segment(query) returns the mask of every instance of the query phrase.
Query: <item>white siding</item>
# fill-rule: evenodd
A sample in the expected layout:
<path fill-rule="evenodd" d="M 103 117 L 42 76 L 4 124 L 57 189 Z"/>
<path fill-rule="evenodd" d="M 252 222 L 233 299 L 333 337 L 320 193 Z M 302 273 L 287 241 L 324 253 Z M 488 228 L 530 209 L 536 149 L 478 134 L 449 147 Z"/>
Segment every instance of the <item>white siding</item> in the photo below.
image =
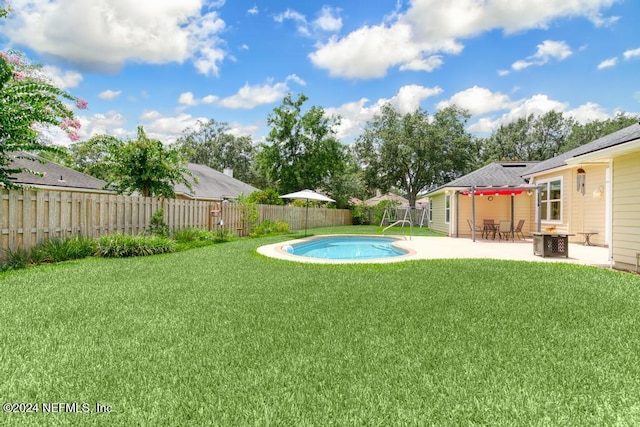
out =
<path fill-rule="evenodd" d="M 619 157 L 614 159 L 613 174 L 613 233 L 612 240 L 613 257 L 616 268 L 635 268 L 636 258 L 636 253 L 640 252 L 640 152 Z"/>

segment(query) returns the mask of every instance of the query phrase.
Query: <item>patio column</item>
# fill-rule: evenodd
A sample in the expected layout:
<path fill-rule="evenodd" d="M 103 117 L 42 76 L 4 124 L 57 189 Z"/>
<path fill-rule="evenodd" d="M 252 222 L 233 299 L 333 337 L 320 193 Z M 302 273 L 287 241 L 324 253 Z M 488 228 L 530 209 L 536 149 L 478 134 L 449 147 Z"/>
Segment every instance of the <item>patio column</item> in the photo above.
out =
<path fill-rule="evenodd" d="M 472 202 L 472 241 L 475 242 L 476 240 L 476 214 L 475 209 L 476 211 L 475 200 L 475 186 L 473 186 L 471 190 Z"/>

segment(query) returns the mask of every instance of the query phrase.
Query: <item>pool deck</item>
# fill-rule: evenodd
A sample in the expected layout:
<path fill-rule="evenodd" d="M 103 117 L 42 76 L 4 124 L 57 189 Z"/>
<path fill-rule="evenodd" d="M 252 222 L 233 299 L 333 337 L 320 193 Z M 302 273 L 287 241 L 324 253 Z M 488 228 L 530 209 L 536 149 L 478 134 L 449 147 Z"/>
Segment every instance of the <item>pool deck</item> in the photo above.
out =
<path fill-rule="evenodd" d="M 604 267 L 610 267 L 608 248 L 595 246 L 584 246 L 580 244 L 569 243 L 568 258 L 562 257 L 541 257 L 533 254 L 533 244 L 531 239 L 510 241 L 480 240 L 473 241 L 468 238 L 430 237 L 422 237 L 392 236 L 402 238 L 397 246 L 410 250 L 410 254 L 404 256 L 372 260 L 337 260 L 310 258 L 290 255 L 280 249 L 283 245 L 304 240 L 302 239 L 263 246 L 258 249 L 259 253 L 270 257 L 301 262 L 314 263 L 340 264 L 349 263 L 386 263 L 425 259 L 467 259 L 471 258 L 526 261 L 535 262 L 561 262 Z"/>

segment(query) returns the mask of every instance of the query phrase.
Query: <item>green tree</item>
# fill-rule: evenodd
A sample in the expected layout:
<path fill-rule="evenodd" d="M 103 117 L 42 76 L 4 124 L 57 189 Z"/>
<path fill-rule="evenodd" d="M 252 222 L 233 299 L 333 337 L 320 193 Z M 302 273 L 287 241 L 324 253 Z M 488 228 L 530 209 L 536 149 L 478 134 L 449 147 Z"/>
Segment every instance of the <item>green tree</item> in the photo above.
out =
<path fill-rule="evenodd" d="M 421 109 L 402 115 L 389 104 L 382 107 L 381 113 L 368 122 L 362 135 L 356 140 L 355 147 L 358 161 L 364 169 L 364 178 L 369 188 L 376 188 L 386 192 L 392 188 L 398 188 L 406 194 L 410 204 L 415 205 L 417 194 L 424 190 L 444 183 L 472 170 L 476 165 L 477 152 L 473 138 L 464 128 L 469 117 L 468 113 L 455 107 L 448 107 L 439 111 L 431 117 Z"/>
<path fill-rule="evenodd" d="M 335 136 L 334 128 L 338 123 L 338 119 L 326 116 L 322 107 L 314 106 L 302 113 L 302 105 L 309 99 L 302 93 L 295 102 L 289 93 L 284 99 L 282 105 L 276 107 L 267 120 L 272 130 L 267 138 L 268 144 L 263 144 L 257 159 L 259 171 L 274 188 L 281 194 L 304 189 L 316 189 L 327 188 L 332 179 L 343 172 L 345 164 L 345 149 Z"/>
<path fill-rule="evenodd" d="M 256 172 L 254 168 L 254 163 L 256 152 L 256 147 L 249 136 L 235 136 L 231 134 L 228 124 L 211 119 L 207 122 L 199 121 L 195 127 L 185 130 L 184 135 L 177 140 L 176 145 L 185 150 L 188 161 L 199 164 L 205 165 L 222 172 L 226 168 L 231 168 L 234 172 L 234 177 L 244 182 L 251 183 L 256 183 Z"/>
<path fill-rule="evenodd" d="M 572 128 L 570 134 L 562 148 L 562 151 L 565 152 L 595 140 L 629 126 L 639 122 L 639 117 L 622 113 L 618 113 L 615 117 L 603 120 L 596 120 L 583 124 L 575 123 Z"/>
<path fill-rule="evenodd" d="M 86 174 L 108 181 L 111 179 L 111 166 L 108 160 L 111 152 L 117 151 L 124 145 L 122 141 L 113 136 L 107 135 L 96 135 L 84 142 L 80 142 L 73 144 L 69 147 L 70 166 Z"/>
<path fill-rule="evenodd" d="M 80 122 L 74 117 L 74 113 L 67 105 L 67 101 L 75 102 L 76 107 L 83 109 L 87 106 L 86 102 L 56 87 L 44 79 L 38 72 L 38 68 L 32 65 L 18 52 L 13 51 L 8 53 L 0 52 L 0 183 L 9 188 L 17 186 L 9 176 L 28 170 L 11 167 L 13 153 L 21 151 L 49 152 L 62 154 L 59 148 L 48 144 L 40 131 L 50 126 L 59 127 L 66 131 L 72 141 L 79 139 L 77 131 L 80 127 Z M 0 8 L 0 17 L 5 17 L 9 11 L 5 8 Z"/>
<path fill-rule="evenodd" d="M 539 116 L 529 115 L 529 116 L 501 126 L 489 137 L 482 141 L 482 158 L 485 163 L 503 160 L 542 161 L 590 142 L 628 126 L 638 121 L 638 117 L 620 114 L 611 119 L 591 121 L 585 124 L 581 124 L 571 117 L 565 117 L 562 112 L 551 111 Z"/>
<path fill-rule="evenodd" d="M 185 166 L 183 155 L 178 148 L 166 148 L 161 141 L 148 138 L 145 133 L 143 127 L 139 125 L 137 139 L 126 143 L 116 140 L 110 140 L 109 151 L 101 162 L 108 172 L 107 180 L 109 186 L 118 192 L 131 194 L 135 191 L 140 192 L 142 196 L 148 197 L 152 196 L 175 197 L 175 185 L 182 183 L 191 189 L 191 182 L 189 178 L 193 176 Z"/>
<path fill-rule="evenodd" d="M 247 196 L 247 201 L 257 204 L 272 205 L 283 205 L 284 203 L 283 199 L 279 197 L 279 194 L 275 190 L 271 189 L 266 189 L 268 190 L 256 191 L 252 193 Z"/>

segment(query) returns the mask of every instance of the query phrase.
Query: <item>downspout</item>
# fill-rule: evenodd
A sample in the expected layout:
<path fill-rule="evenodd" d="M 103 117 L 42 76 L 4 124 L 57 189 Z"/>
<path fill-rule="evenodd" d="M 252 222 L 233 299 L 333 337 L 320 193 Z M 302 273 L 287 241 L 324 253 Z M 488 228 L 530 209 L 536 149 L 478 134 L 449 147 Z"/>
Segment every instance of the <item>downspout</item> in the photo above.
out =
<path fill-rule="evenodd" d="M 472 241 L 475 242 L 476 240 L 476 214 L 475 209 L 476 211 L 475 200 L 475 186 L 473 186 L 471 190 L 472 200 Z"/>
<path fill-rule="evenodd" d="M 537 228 L 537 232 L 540 233 L 541 231 L 541 191 L 540 186 L 536 184 L 536 203 L 537 203 L 536 207 L 537 211 L 536 214 Z"/>
<path fill-rule="evenodd" d="M 606 210 L 605 216 L 606 220 L 605 244 L 608 244 L 610 268 L 614 269 L 613 248 L 613 188 L 614 184 L 613 179 L 613 159 L 609 159 L 609 168 L 606 174 L 606 194 L 605 192 Z"/>
<path fill-rule="evenodd" d="M 456 229 L 456 238 L 460 237 L 459 236 L 459 193 L 460 192 L 456 191 L 456 196 L 455 200 L 456 206 L 456 219 L 455 223 Z"/>

